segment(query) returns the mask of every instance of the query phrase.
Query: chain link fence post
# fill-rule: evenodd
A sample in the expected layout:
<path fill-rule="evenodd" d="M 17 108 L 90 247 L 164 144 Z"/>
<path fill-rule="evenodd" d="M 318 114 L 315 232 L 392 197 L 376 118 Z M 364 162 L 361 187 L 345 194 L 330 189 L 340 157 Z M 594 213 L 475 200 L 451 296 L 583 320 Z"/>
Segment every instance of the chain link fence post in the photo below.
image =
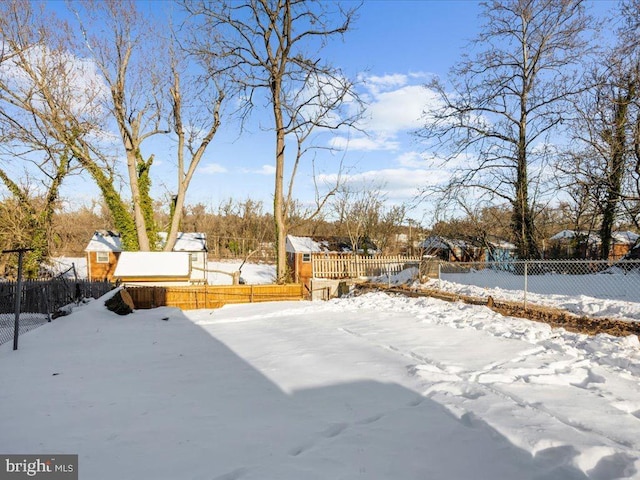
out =
<path fill-rule="evenodd" d="M 527 300 L 528 280 L 528 261 L 525 261 L 524 264 L 524 304 L 523 306 L 526 311 L 527 305 Z"/>
<path fill-rule="evenodd" d="M 22 295 L 22 276 L 24 252 L 33 251 L 33 248 L 22 248 L 20 249 L 5 250 L 1 253 L 18 253 L 18 268 L 17 281 L 15 295 L 15 313 L 14 326 L 13 349 L 14 351 L 18 349 L 18 342 L 20 322 L 21 299 Z"/>

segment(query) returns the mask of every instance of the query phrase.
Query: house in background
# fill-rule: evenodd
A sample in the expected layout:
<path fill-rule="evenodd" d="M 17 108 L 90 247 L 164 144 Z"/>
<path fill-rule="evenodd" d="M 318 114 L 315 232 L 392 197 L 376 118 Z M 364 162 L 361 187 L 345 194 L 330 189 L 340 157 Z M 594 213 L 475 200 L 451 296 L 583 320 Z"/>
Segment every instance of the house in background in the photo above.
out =
<path fill-rule="evenodd" d="M 287 235 L 286 241 L 287 263 L 294 283 L 303 283 L 310 292 L 311 286 L 311 279 L 319 273 L 313 270 L 313 259 L 321 258 L 327 261 L 333 260 L 338 264 L 343 263 L 346 270 L 341 270 L 345 278 L 350 276 L 354 273 L 349 271 L 354 255 L 370 258 L 380 253 L 378 249 L 369 239 L 359 240 L 355 246 L 355 253 L 351 240 L 337 237 L 302 237 Z"/>
<path fill-rule="evenodd" d="M 287 263 L 294 283 L 302 283 L 310 290 L 310 281 L 313 276 L 312 254 L 322 252 L 323 250 L 320 244 L 309 237 L 300 237 L 291 235 L 287 235 L 286 242 Z"/>
<path fill-rule="evenodd" d="M 87 257 L 87 272 L 89 281 L 111 281 L 120 255 L 122 251 L 121 238 L 119 234 L 110 231 L 102 230 L 95 231 L 85 250 Z"/>
<path fill-rule="evenodd" d="M 467 241 L 458 239 L 452 239 L 440 236 L 429 236 L 419 245 L 423 251 L 425 256 L 432 257 L 436 257 L 442 260 L 452 262 L 472 262 L 485 261 L 485 253 L 483 248 L 474 245 Z"/>
<path fill-rule="evenodd" d="M 515 260 L 517 256 L 516 253 L 516 246 L 512 243 L 499 238 L 490 236 L 486 242 L 486 262 L 497 262 Z"/>
<path fill-rule="evenodd" d="M 429 236 L 419 245 L 426 257 L 435 257 L 448 262 L 493 262 L 511 260 L 515 258 L 516 247 L 511 243 L 498 238 L 490 236 L 484 239 L 470 240 L 453 239 L 440 236 Z"/>
<path fill-rule="evenodd" d="M 545 249 L 545 257 L 551 259 L 600 259 L 601 245 L 601 238 L 597 233 L 584 231 L 562 230 L 548 239 L 548 243 Z M 621 258 L 629 252 L 635 244 L 640 236 L 634 232 L 628 231 L 616 231 L 612 233 L 612 238 L 608 260 L 616 260 Z"/>
<path fill-rule="evenodd" d="M 612 242 L 610 254 L 610 259 L 620 259 L 629 253 L 637 243 L 640 235 L 630 231 L 617 231 L 612 233 Z"/>

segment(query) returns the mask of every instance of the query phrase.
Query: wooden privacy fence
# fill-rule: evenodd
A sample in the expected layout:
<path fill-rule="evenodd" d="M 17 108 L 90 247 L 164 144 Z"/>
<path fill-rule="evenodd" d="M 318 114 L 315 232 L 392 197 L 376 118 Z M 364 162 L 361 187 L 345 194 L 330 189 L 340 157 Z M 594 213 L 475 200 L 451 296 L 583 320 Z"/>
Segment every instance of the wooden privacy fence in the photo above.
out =
<path fill-rule="evenodd" d="M 175 287 L 135 286 L 126 287 L 127 292 L 129 292 L 137 309 L 147 309 L 162 306 L 176 307 L 184 310 L 214 308 L 218 308 L 226 304 L 274 301 L 303 300 L 303 284 L 286 284 L 284 285 L 232 285 L 210 286 Z"/>
<path fill-rule="evenodd" d="M 418 256 L 367 256 L 347 254 L 315 254 L 312 259 L 313 277 L 318 278 L 328 278 L 332 279 L 343 278 L 372 277 L 387 274 L 395 275 L 409 266 L 413 266 L 418 267 L 422 259 Z"/>

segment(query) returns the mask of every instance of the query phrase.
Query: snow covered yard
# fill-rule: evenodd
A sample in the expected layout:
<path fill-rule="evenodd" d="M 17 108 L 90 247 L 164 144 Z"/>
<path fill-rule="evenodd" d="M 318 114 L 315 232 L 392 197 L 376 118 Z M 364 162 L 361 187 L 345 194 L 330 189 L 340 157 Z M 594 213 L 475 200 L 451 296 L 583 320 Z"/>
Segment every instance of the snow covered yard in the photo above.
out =
<path fill-rule="evenodd" d="M 7 453 L 79 453 L 81 479 L 296 479 L 601 479 L 640 478 L 640 350 L 637 338 L 591 337 L 552 329 L 543 324 L 499 316 L 486 308 L 429 299 L 394 298 L 379 293 L 321 303 L 293 302 L 226 306 L 222 309 L 185 312 L 167 308 L 136 312 L 124 318 L 109 313 L 98 300 L 23 336 L 17 353 L 8 345 L 0 346 L 0 405 L 0 451 Z"/>
<path fill-rule="evenodd" d="M 529 277 L 526 297 L 528 302 L 540 305 L 560 308 L 579 315 L 619 318 L 640 321 L 640 274 L 635 271 L 628 274 L 622 272 L 579 275 L 549 274 Z M 524 300 L 523 277 L 509 273 L 486 270 L 460 274 L 443 274 L 441 281 L 431 279 L 424 287 L 483 298 L 491 296 L 497 299 L 517 302 Z"/>

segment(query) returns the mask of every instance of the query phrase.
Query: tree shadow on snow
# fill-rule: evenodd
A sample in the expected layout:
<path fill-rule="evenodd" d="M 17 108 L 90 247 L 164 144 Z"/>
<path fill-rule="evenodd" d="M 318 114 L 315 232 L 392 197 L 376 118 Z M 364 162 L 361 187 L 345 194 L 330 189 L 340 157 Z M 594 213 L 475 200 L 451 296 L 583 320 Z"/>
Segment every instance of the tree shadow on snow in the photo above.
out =
<path fill-rule="evenodd" d="M 399 385 L 368 380 L 325 386 L 287 393 L 269 379 L 270 365 L 261 365 L 261 372 L 176 309 L 160 308 L 128 316 L 97 319 L 67 317 L 31 346 L 25 341 L 20 358 L 1 351 L 0 376 L 8 372 L 31 374 L 31 382 L 17 382 L 4 396 L 1 417 L 0 451 L 7 453 L 79 453 L 81 478 L 94 479 L 121 478 L 247 480 L 251 479 L 308 480 L 353 479 L 537 479 L 556 480 L 589 478 L 570 464 L 578 452 L 568 445 L 541 451 L 534 458 L 470 413 L 458 419 L 437 403 Z M 592 470 L 592 478 L 612 478 L 631 468 L 634 459 L 618 457 L 605 459 Z"/>

